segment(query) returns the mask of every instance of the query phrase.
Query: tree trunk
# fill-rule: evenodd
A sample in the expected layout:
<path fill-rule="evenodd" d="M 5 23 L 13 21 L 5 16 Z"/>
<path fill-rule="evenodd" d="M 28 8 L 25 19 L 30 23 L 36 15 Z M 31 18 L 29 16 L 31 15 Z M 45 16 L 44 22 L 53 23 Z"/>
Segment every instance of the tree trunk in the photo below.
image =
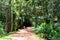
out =
<path fill-rule="evenodd" d="M 8 34 L 11 30 L 11 9 L 9 5 L 7 5 L 6 8 L 6 31 Z"/>

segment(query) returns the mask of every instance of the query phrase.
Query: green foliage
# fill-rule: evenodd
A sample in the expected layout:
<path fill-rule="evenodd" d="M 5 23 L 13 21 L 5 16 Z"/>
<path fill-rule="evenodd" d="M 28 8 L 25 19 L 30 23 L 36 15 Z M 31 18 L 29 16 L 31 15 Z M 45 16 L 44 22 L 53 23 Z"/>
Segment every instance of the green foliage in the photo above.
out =
<path fill-rule="evenodd" d="M 2 21 L 0 21 L 0 28 L 4 27 L 3 26 Z"/>
<path fill-rule="evenodd" d="M 60 40 L 60 34 L 59 36 L 60 31 L 59 27 L 60 29 L 60 26 L 58 24 L 60 24 L 59 22 L 56 26 L 55 24 L 54 27 L 55 25 L 55 29 L 54 29 L 52 24 L 48 23 L 50 24 L 42 23 L 41 26 L 36 27 L 38 28 L 34 28 L 34 32 L 38 34 L 42 34 L 41 33 L 44 35 L 41 35 L 42 37 L 47 39 L 48 40 L 48 39 L 51 40 L 58 40 L 59 39 Z"/>
<path fill-rule="evenodd" d="M 42 33 L 44 38 L 46 37 L 51 38 L 51 40 L 59 40 L 59 39 L 56 39 L 60 37 L 59 33 L 60 34 L 60 23 L 55 23 L 53 22 L 54 21 L 54 17 L 57 16 L 57 17 L 59 20 L 58 22 L 60 21 L 60 0 L 0 0 L 0 33 L 3 33 L 3 31 L 4 30 L 3 27 L 5 27 L 5 24 L 7 19 L 10 19 L 6 16 L 6 5 L 9 5 L 7 6 L 9 8 L 10 11 L 7 11 L 8 13 L 7 14 L 9 14 L 10 15 L 9 13 L 11 12 L 11 17 L 10 17 L 12 20 L 8 20 L 8 21 L 11 21 L 12 25 L 15 25 L 14 27 L 11 27 L 13 29 L 14 28 L 14 29 L 17 29 L 17 26 L 21 25 L 21 24 L 18 25 L 19 22 L 18 21 L 20 21 L 20 20 L 23 21 L 24 20 L 24 17 L 28 17 L 28 18 L 32 19 L 31 22 L 33 24 L 33 26 L 38 26 L 36 28 L 33 29 L 35 33 L 36 32 L 37 34 L 41 34 Z M 44 22 L 44 23 L 42 23 L 43 21 L 45 21 L 45 20 L 42 20 L 42 22 L 40 21 L 40 22 L 38 22 L 38 17 L 41 17 L 41 19 L 44 19 L 44 17 L 46 17 L 46 16 L 50 16 L 50 20 L 52 23 L 49 23 L 47 24 Z M 14 15 L 13 14 L 15 14 L 15 17 L 13 17 Z M 41 23 L 38 25 L 38 23 Z M 11 6 L 9 7 L 9 6 Z M 13 21 L 15 21 L 13 22 Z M 46 35 L 48 35 L 46 36 Z M 14 12 L 13 11 L 14 11 Z M 39 20 L 40 20 L 40 19 Z M 16 27 L 15 27 L 16 26 Z M 59 36 L 59 37 L 58 36 Z"/>
<path fill-rule="evenodd" d="M 3 24 L 1 20 L 0 23 L 0 34 L 4 34 L 4 30 L 3 27 L 5 26 L 4 23 Z"/>

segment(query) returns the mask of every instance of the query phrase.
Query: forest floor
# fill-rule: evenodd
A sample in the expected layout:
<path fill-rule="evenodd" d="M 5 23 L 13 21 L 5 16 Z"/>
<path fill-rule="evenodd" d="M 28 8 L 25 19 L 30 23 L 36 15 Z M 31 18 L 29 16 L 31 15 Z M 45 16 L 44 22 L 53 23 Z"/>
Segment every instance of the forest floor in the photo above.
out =
<path fill-rule="evenodd" d="M 19 29 L 18 31 L 13 33 L 13 35 L 10 40 L 40 40 L 38 36 L 34 33 L 32 31 L 32 27 L 28 27 L 24 29 Z"/>

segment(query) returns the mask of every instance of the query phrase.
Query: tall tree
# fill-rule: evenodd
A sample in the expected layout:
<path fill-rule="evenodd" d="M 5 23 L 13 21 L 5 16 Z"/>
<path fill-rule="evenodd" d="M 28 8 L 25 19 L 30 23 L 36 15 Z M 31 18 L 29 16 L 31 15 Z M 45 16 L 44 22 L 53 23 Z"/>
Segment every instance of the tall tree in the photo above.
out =
<path fill-rule="evenodd" d="M 9 0 L 6 6 L 6 30 L 8 34 L 11 30 L 11 0 Z"/>

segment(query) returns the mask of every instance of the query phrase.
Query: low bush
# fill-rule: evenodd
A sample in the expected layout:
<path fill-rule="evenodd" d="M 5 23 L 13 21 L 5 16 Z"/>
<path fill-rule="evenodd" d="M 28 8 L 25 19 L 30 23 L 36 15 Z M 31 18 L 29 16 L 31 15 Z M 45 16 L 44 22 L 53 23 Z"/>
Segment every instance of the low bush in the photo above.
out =
<path fill-rule="evenodd" d="M 42 34 L 40 36 L 46 39 L 47 40 L 60 40 L 60 23 L 55 23 L 53 26 L 51 23 L 45 24 L 47 23 L 41 23 L 41 25 L 35 28 L 34 27 L 34 32 L 37 34 Z"/>
<path fill-rule="evenodd" d="M 4 24 L 1 20 L 0 23 L 0 35 L 5 34 L 3 27 L 4 27 Z"/>

